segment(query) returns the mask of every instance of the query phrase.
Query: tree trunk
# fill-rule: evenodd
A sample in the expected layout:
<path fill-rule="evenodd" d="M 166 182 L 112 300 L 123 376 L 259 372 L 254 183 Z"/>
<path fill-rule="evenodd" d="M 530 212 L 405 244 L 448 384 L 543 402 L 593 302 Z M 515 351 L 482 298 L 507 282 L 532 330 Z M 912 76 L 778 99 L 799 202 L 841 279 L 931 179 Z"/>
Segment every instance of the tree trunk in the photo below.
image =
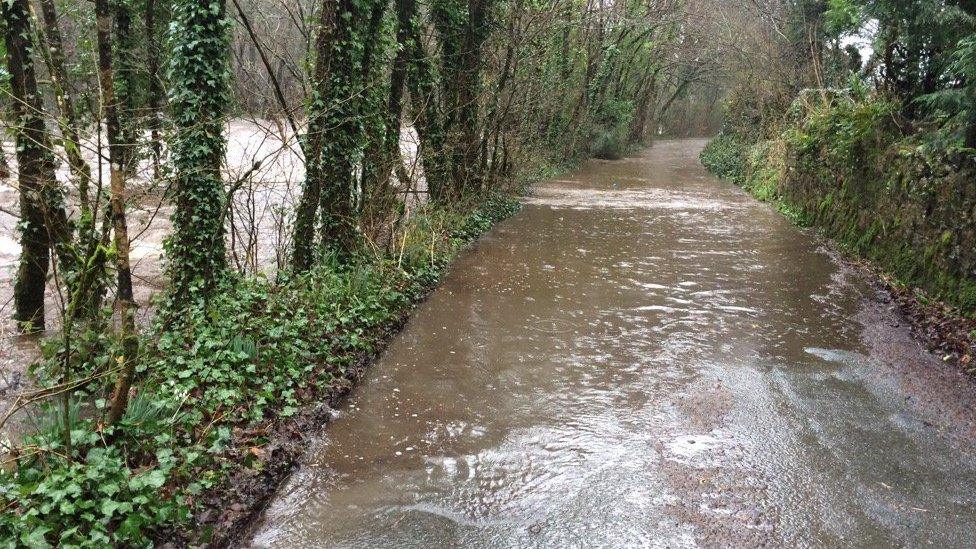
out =
<path fill-rule="evenodd" d="M 55 247 L 67 270 L 73 268 L 72 249 L 68 246 L 71 232 L 63 207 L 61 194 L 56 181 L 51 145 L 42 115 L 43 102 L 38 90 L 32 56 L 30 10 L 28 0 L 15 0 L 2 3 L 2 13 L 6 26 L 5 38 L 8 70 L 10 74 L 12 127 L 15 135 L 20 197 L 20 212 L 22 219 L 21 244 L 22 248 L 14 292 L 15 312 L 14 317 L 21 329 L 30 332 L 43 330 L 45 322 L 44 294 L 47 274 L 50 266 L 50 250 Z"/>
<path fill-rule="evenodd" d="M 468 0 L 468 10 L 467 27 L 463 35 L 459 78 L 457 83 L 458 89 L 457 144 L 453 147 L 456 152 L 454 165 L 455 171 L 455 196 L 462 197 L 478 186 L 480 175 L 478 171 L 478 156 L 482 134 L 480 115 L 481 69 L 484 43 L 489 35 L 488 18 L 491 5 L 490 0 Z"/>
<path fill-rule="evenodd" d="M 44 58 L 48 66 L 55 98 L 61 115 L 58 120 L 62 136 L 62 144 L 66 154 L 69 167 L 78 184 L 79 200 L 83 218 L 89 218 L 96 205 L 90 204 L 89 193 L 91 181 L 91 170 L 81 153 L 80 131 L 74 104 L 69 89 L 68 74 L 66 70 L 62 36 L 59 25 L 59 20 L 54 0 L 39 0 L 44 26 L 44 36 L 46 45 Z"/>
<path fill-rule="evenodd" d="M 10 168 L 5 149 L 2 147 L 2 143 L 0 143 L 0 180 L 4 180 L 4 181 L 10 177 Z"/>
<path fill-rule="evenodd" d="M 438 102 L 436 71 L 424 48 L 418 26 L 411 18 L 408 40 L 408 67 L 407 84 L 419 139 L 419 153 L 430 200 L 438 202 L 448 189 L 449 173 L 449 153 L 446 149 L 446 122 L 443 110 Z"/>
<path fill-rule="evenodd" d="M 359 244 L 354 196 L 354 173 L 362 142 L 360 114 L 366 91 L 364 84 L 371 60 L 371 46 L 365 45 L 361 56 L 357 44 L 368 44 L 377 38 L 368 35 L 370 4 L 361 0 L 339 0 L 339 12 L 349 20 L 338 26 L 335 35 L 335 46 L 332 51 L 332 65 L 328 88 L 320 91 L 326 99 L 325 151 L 322 157 L 322 194 L 320 200 L 320 239 L 324 251 L 343 259 L 351 255 Z"/>
<path fill-rule="evenodd" d="M 146 0 L 144 18 L 147 41 L 147 72 L 148 84 L 147 88 L 148 116 L 148 127 L 150 131 L 150 147 L 154 179 L 158 180 L 161 176 L 160 166 L 162 150 L 160 133 L 162 125 L 161 119 L 164 99 L 164 92 L 161 79 L 160 68 L 158 14 L 157 0 Z"/>
<path fill-rule="evenodd" d="M 488 184 L 492 183 L 497 173 L 496 161 L 499 142 L 499 133 L 506 117 L 508 104 L 501 114 L 498 113 L 500 102 L 507 86 L 509 79 L 515 68 L 515 52 L 519 43 L 516 34 L 517 14 L 522 11 L 523 0 L 516 0 L 508 30 L 508 35 L 505 58 L 501 73 L 498 79 L 485 120 L 486 132 L 481 149 L 480 171 Z"/>
<path fill-rule="evenodd" d="M 173 21 L 170 27 L 172 38 L 181 46 L 174 49 L 170 65 L 171 108 L 175 133 L 171 147 L 171 162 L 175 172 L 175 196 L 176 208 L 173 218 L 174 233 L 169 246 L 172 293 L 176 303 L 186 299 L 206 301 L 224 278 L 227 266 L 224 219 L 226 196 L 220 170 L 226 146 L 223 132 L 225 128 L 225 111 L 228 101 L 228 26 L 223 3 L 198 2 L 194 0 L 177 0 L 173 6 Z"/>
<path fill-rule="evenodd" d="M 363 187 L 367 200 L 364 204 L 363 223 L 370 229 L 376 229 L 393 208 L 395 198 L 390 183 L 395 166 L 400 163 L 400 127 L 403 108 L 403 102 L 408 66 L 410 28 L 416 8 L 416 0 L 396 0 L 395 7 L 397 20 L 396 41 L 396 54 L 390 72 L 390 86 L 384 114 L 383 135 L 378 139 L 372 140 L 364 158 L 369 164 L 369 170 L 364 166 L 364 182 Z M 405 185 L 409 181 L 400 181 Z"/>
<path fill-rule="evenodd" d="M 105 121 L 109 153 L 110 170 L 111 206 L 113 241 L 116 251 L 117 283 L 117 298 L 123 347 L 122 371 L 117 379 L 116 387 L 112 400 L 108 422 L 115 423 L 121 418 L 128 404 L 128 396 L 133 377 L 138 342 L 135 337 L 134 303 L 129 255 L 129 243 L 125 211 L 125 174 L 123 162 L 124 152 L 119 118 L 118 99 L 115 92 L 115 77 L 113 68 L 112 21 L 109 0 L 95 0 L 98 59 L 98 77 L 101 96 L 101 118 Z"/>
<path fill-rule="evenodd" d="M 313 265 L 316 247 L 315 241 L 317 214 L 322 195 L 323 181 L 323 159 L 327 124 L 326 101 L 327 89 L 330 78 L 333 46 L 336 40 L 337 22 L 337 0 L 323 0 L 319 9 L 318 32 L 316 40 L 316 56 L 313 70 L 306 142 L 304 146 L 306 171 L 302 195 L 297 209 L 294 233 L 293 269 L 298 272 L 305 272 Z"/>
<path fill-rule="evenodd" d="M 132 0 L 112 0 L 110 7 L 112 11 L 110 16 L 114 29 L 114 40 L 115 58 L 112 69 L 115 79 L 115 92 L 116 107 L 120 124 L 117 145 L 120 149 L 119 161 L 126 174 L 133 175 L 137 168 L 137 160 L 140 120 L 138 105 L 139 90 L 138 65 L 136 54 L 138 48 L 132 27 L 133 19 Z"/>
<path fill-rule="evenodd" d="M 386 131 L 386 106 L 379 80 L 374 73 L 374 65 L 377 60 L 378 42 L 375 38 L 382 35 L 387 4 L 386 0 L 374 0 L 370 9 L 369 22 L 366 28 L 359 31 L 359 40 L 365 40 L 362 57 L 359 63 L 359 88 L 353 99 L 355 112 L 357 139 L 357 150 L 349 152 L 356 158 L 361 158 L 358 186 L 358 201 L 355 205 L 355 216 L 361 231 L 363 227 L 363 213 L 375 187 L 376 171 L 376 151 L 382 149 Z"/>
<path fill-rule="evenodd" d="M 475 181 L 481 131 L 479 116 L 480 71 L 483 44 L 488 34 L 487 21 L 489 6 L 488 0 L 467 0 L 466 4 L 461 0 L 437 0 L 432 6 L 434 21 L 440 40 L 441 49 L 443 114 L 445 143 L 445 155 L 451 186 L 447 193 L 431 194 L 434 200 L 459 199 Z"/>

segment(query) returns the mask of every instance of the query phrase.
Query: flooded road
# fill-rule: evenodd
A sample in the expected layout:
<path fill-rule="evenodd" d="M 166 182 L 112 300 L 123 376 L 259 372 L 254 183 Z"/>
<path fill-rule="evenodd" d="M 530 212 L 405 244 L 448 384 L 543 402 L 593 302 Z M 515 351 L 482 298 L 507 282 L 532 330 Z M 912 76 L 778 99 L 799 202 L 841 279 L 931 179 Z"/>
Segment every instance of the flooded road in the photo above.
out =
<path fill-rule="evenodd" d="M 799 231 L 768 206 L 709 176 L 696 160 L 702 140 L 663 141 L 638 156 L 614 162 L 590 162 L 573 175 L 538 186 L 525 208 L 466 252 L 313 444 L 306 463 L 285 485 L 258 524 L 253 547 L 330 547 L 801 546 L 972 546 L 976 541 L 976 394 L 970 381 L 920 348 L 889 304 L 809 233 Z"/>

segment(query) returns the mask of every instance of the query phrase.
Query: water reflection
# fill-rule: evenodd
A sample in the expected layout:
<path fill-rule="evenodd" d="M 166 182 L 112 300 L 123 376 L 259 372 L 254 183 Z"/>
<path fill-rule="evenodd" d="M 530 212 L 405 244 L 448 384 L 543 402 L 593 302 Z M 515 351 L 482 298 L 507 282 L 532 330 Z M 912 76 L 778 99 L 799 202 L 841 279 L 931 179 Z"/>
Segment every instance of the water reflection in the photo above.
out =
<path fill-rule="evenodd" d="M 968 428 L 937 428 L 932 419 L 976 401 L 970 388 L 917 348 L 903 329 L 876 327 L 894 323 L 889 312 L 810 235 L 799 232 L 773 210 L 705 174 L 696 161 L 702 141 L 664 141 L 639 156 L 615 162 L 591 162 L 574 175 L 540 186 L 517 217 L 504 223 L 460 258 L 441 288 L 425 303 L 315 444 L 307 464 L 287 484 L 264 516 L 254 546 L 524 546 L 631 545 L 673 547 L 718 544 L 913 544 L 967 545 L 973 542 L 974 444 Z"/>

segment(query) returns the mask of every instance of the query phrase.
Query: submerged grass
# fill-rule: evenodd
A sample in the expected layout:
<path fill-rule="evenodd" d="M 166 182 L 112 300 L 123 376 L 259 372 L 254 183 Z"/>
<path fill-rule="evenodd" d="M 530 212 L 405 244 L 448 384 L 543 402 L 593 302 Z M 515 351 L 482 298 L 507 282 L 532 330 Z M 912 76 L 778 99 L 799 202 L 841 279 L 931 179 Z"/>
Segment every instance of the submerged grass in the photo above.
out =
<path fill-rule="evenodd" d="M 520 207 L 515 197 L 497 195 L 471 212 L 428 210 L 412 217 L 400 230 L 392 253 L 360 258 L 348 265 L 324 264 L 306 274 L 275 281 L 259 278 L 237 281 L 204 308 L 192 308 L 169 326 L 158 325 L 141 339 L 137 390 L 122 421 L 114 426 L 103 425 L 106 386 L 90 387 L 74 395 L 70 442 L 62 435 L 58 407 L 49 403 L 47 427 L 30 436 L 0 472 L 0 546 L 150 546 L 166 537 L 193 544 L 211 541 L 210 522 L 205 520 L 208 495 L 223 488 L 234 474 L 258 474 L 273 463 L 274 453 L 265 450 L 274 424 L 286 421 L 312 403 L 324 401 L 349 385 L 352 371 L 374 353 L 416 302 L 432 288 L 459 250 Z M 93 372 L 118 360 L 111 343 L 84 363 Z M 81 414 L 82 406 L 94 412 Z"/>

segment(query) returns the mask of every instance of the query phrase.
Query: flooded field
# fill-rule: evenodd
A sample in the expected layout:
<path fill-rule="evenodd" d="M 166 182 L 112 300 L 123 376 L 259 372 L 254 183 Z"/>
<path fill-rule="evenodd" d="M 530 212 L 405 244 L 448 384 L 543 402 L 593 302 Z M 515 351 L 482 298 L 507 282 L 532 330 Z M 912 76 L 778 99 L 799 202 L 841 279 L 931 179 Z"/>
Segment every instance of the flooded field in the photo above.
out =
<path fill-rule="evenodd" d="M 593 161 L 571 176 L 539 185 L 520 214 L 499 226 L 458 260 L 440 288 L 430 297 L 312 445 L 306 462 L 280 491 L 257 526 L 253 547 L 498 547 L 763 545 L 814 546 L 968 546 L 976 542 L 976 438 L 973 383 L 921 348 L 885 299 L 808 232 L 799 231 L 771 208 L 707 174 L 697 161 L 703 140 L 663 141 L 637 156 L 614 162 Z"/>
<path fill-rule="evenodd" d="M 244 275 L 273 274 L 287 262 L 291 247 L 291 226 L 304 175 L 304 161 L 291 132 L 281 124 L 259 119 L 232 119 L 225 128 L 228 141 L 223 177 L 233 191 L 227 226 L 229 262 L 234 270 Z M 135 299 L 138 307 L 137 318 L 141 325 L 149 325 L 155 312 L 152 300 L 166 288 L 164 242 L 172 233 L 171 217 L 176 209 L 166 195 L 169 182 L 164 174 L 156 180 L 150 159 L 143 158 L 128 184 L 127 205 Z M 40 357 L 40 338 L 20 336 L 13 321 L 13 288 L 19 262 L 20 246 L 17 230 L 18 193 L 15 176 L 0 183 L 0 418 L 14 404 L 17 396 L 34 388 L 27 368 Z M 414 185 L 422 189 L 425 184 L 416 156 L 418 139 L 413 129 L 407 126 L 402 129 L 401 151 L 405 170 L 416 181 Z M 49 280 L 46 303 L 48 335 L 56 334 L 64 304 L 52 276 Z M 98 142 L 93 138 L 84 144 L 83 153 L 92 169 L 94 179 L 108 185 L 109 166 L 103 157 L 100 171 Z M 78 218 L 78 201 L 66 161 L 59 156 L 58 179 L 66 193 L 67 214 L 73 218 Z M 16 440 L 23 429 L 19 420 L 29 420 L 30 410 L 24 410 L 0 429 L 0 454 L 7 450 L 5 440 L 9 435 Z M 17 173 L 12 143 L 4 143 L 13 174 Z M 115 300 L 110 290 L 109 300 Z"/>

